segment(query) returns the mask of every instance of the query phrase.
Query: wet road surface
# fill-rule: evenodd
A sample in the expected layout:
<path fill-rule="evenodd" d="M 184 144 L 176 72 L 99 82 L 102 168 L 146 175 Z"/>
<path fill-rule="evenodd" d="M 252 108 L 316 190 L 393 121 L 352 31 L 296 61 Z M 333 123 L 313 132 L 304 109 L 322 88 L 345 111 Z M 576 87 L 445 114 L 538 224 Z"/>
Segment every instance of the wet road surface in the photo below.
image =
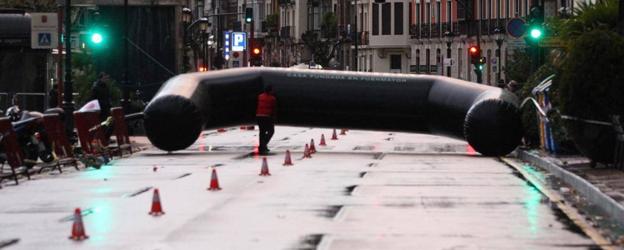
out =
<path fill-rule="evenodd" d="M 272 155 L 267 157 L 271 176 L 259 176 L 262 158 L 250 153 L 257 144 L 257 131 L 246 131 L 230 128 L 225 134 L 207 130 L 189 150 L 172 154 L 152 149 L 115 161 L 99 170 L 91 169 L 76 171 L 67 168 L 64 174 L 44 174 L 16 186 L 7 185 L 0 193 L 0 242 L 12 242 L 6 249 L 324 249 L 592 249 L 595 244 L 557 208 L 551 205 L 546 197 L 509 167 L 497 159 L 478 156 L 462 141 L 426 135 L 382 132 L 351 131 L 337 140 L 330 140 L 332 130 L 288 127 L 278 127 L 271 143 Z M 88 240 L 81 242 L 68 241 L 72 223 L 72 213 L 75 207 L 82 207 Z M 154 188 L 158 188 L 165 215 L 156 218 L 148 215 Z M 328 146 L 315 145 L 318 152 L 309 159 L 301 159 L 304 144 L 314 139 L 318 144 L 321 134 L 325 135 Z M 207 191 L 213 167 L 217 170 L 222 191 Z M 292 151 L 294 166 L 282 167 L 285 149 Z"/>

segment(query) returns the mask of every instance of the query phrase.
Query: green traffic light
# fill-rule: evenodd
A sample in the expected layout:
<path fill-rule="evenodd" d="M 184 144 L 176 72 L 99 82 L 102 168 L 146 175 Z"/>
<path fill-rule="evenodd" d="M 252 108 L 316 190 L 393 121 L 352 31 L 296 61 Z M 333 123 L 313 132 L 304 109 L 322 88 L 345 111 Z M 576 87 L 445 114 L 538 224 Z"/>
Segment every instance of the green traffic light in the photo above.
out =
<path fill-rule="evenodd" d="M 95 44 L 99 44 L 103 42 L 103 36 L 99 33 L 93 33 L 91 36 L 91 41 Z"/>
<path fill-rule="evenodd" d="M 530 31 L 530 36 L 534 39 L 539 39 L 542 37 L 542 33 L 543 34 L 541 29 L 537 28 L 532 28 Z"/>

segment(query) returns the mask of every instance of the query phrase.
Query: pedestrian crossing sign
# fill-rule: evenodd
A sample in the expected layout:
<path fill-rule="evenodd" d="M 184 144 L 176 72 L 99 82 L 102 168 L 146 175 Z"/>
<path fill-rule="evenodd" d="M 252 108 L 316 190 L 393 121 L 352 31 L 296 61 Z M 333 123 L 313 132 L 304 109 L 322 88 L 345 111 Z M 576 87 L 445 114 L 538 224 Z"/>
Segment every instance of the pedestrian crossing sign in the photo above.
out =
<path fill-rule="evenodd" d="M 38 36 L 38 42 L 39 46 L 50 46 L 51 44 L 52 39 L 51 37 L 51 33 L 39 33 Z"/>

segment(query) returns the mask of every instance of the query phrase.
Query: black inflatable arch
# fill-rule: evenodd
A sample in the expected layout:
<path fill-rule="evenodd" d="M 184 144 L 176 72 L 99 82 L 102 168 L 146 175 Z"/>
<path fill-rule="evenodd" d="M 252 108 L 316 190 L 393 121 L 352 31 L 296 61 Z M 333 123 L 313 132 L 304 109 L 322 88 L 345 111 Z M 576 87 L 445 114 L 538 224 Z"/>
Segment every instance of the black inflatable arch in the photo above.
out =
<path fill-rule="evenodd" d="M 259 68 L 244 68 L 178 75 L 167 81 L 145 109 L 145 125 L 148 138 L 157 147 L 163 150 L 172 151 L 184 149 L 194 143 L 203 128 L 207 129 L 244 124 L 253 124 L 255 119 L 256 98 L 266 84 L 272 85 L 278 102 L 276 124 L 284 125 L 414 132 L 442 135 L 465 140 L 483 155 L 493 156 L 504 155 L 516 148 L 523 134 L 517 98 L 509 92 L 493 87 L 440 76 L 308 70 L 263 67 Z"/>

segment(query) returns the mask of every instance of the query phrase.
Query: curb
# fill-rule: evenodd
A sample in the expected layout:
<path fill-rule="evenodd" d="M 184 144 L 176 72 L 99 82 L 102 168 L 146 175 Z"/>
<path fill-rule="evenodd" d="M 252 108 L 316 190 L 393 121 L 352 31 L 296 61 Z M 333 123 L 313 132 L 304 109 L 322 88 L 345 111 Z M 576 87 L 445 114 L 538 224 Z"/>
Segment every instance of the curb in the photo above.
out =
<path fill-rule="evenodd" d="M 548 171 L 572 187 L 584 196 L 590 202 L 598 207 L 611 217 L 615 221 L 621 224 L 624 222 L 624 207 L 612 198 L 602 192 L 602 191 L 586 180 L 548 160 L 542 158 L 538 155 L 524 150 L 517 149 L 515 152 L 520 160 L 524 161 Z"/>

